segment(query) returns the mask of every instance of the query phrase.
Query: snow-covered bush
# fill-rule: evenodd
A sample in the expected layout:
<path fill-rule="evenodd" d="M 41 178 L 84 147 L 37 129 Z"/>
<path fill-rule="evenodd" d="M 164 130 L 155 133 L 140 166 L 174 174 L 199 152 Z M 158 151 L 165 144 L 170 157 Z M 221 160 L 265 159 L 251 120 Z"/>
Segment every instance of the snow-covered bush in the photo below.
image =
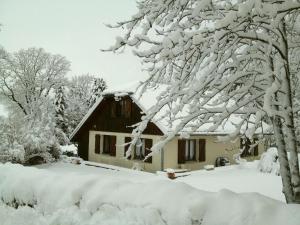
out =
<path fill-rule="evenodd" d="M 238 154 L 234 154 L 233 157 L 234 160 L 237 164 L 241 165 L 246 163 L 247 161 L 247 160 L 241 157 L 241 153 L 236 153 Z"/>
<path fill-rule="evenodd" d="M 144 169 L 141 163 L 136 162 L 134 163 L 133 164 L 132 169 L 135 170 L 139 171 L 143 171 Z"/>
<path fill-rule="evenodd" d="M 61 156 L 62 162 L 76 164 L 81 164 L 83 163 L 83 159 L 79 157 L 71 157 L 64 155 Z"/>
<path fill-rule="evenodd" d="M 273 147 L 272 147 L 262 154 L 260 160 L 258 164 L 258 170 L 264 173 L 272 173 L 278 175 L 280 175 L 279 168 L 278 155 L 277 148 Z"/>
<path fill-rule="evenodd" d="M 20 163 L 24 162 L 25 151 L 22 145 L 18 144 L 19 143 L 14 142 L 12 146 L 8 147 L 8 145 L 6 148 L 0 149 L 0 162 L 7 162 Z M 0 144 L 3 145 L 3 144 L 4 143 Z"/>
<path fill-rule="evenodd" d="M 6 162 L 8 161 L 16 163 L 20 163 L 24 162 L 25 151 L 23 146 L 18 143 L 17 138 L 18 136 L 17 131 L 15 126 L 16 125 L 1 117 L 0 120 L 0 162 Z"/>
<path fill-rule="evenodd" d="M 67 135 L 61 128 L 57 127 L 55 129 L 55 136 L 57 140 L 60 145 L 66 145 L 70 143 L 70 141 L 68 137 L 67 136 Z"/>
<path fill-rule="evenodd" d="M 77 156 L 78 152 L 78 148 L 73 144 L 69 145 L 60 146 L 60 149 L 63 155 L 72 156 Z"/>
<path fill-rule="evenodd" d="M 60 150 L 58 142 L 55 135 L 55 125 L 52 114 L 43 113 L 42 110 L 40 112 L 29 116 L 22 116 L 18 114 L 11 115 L 10 117 L 1 121 L 0 132 L 0 160 L 3 162 L 14 162 L 24 164 L 35 164 L 45 162 L 51 162 L 60 157 Z"/>

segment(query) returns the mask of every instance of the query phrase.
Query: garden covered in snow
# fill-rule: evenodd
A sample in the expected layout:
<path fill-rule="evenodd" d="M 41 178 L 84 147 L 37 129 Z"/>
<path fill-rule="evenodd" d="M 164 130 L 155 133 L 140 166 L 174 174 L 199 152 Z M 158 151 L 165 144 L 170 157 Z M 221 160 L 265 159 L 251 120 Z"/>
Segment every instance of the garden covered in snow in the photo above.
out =
<path fill-rule="evenodd" d="M 172 181 L 161 173 L 155 174 L 100 164 L 93 164 L 96 166 L 87 166 L 87 161 L 80 165 L 61 162 L 32 167 L 25 167 L 11 163 L 0 164 L 0 211 L 1 225 L 51 225 L 57 224 L 72 225 L 113 224 L 117 225 L 126 224 L 137 224 L 208 225 L 262 225 L 275 224 L 298 225 L 300 220 L 300 206 L 281 202 L 285 199 L 281 193 L 281 178 L 273 174 L 262 174 L 257 169 L 256 162 L 218 168 L 212 171 L 195 171 Z"/>

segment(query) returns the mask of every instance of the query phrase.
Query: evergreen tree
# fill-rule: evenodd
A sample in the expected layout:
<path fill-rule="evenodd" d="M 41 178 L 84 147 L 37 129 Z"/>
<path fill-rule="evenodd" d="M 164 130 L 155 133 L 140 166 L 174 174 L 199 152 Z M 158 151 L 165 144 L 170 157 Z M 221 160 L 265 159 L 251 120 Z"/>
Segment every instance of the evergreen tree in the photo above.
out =
<path fill-rule="evenodd" d="M 65 118 L 65 114 L 66 104 L 64 91 L 63 86 L 61 86 L 56 90 L 55 99 L 55 103 L 54 101 L 55 107 L 55 112 L 56 124 L 57 128 L 59 128 L 64 132 L 68 131 L 67 130 L 67 128 Z"/>
<path fill-rule="evenodd" d="M 89 100 L 89 107 L 91 107 L 95 104 L 96 100 L 100 97 L 102 93 L 107 87 L 107 85 L 103 78 L 94 78 L 94 80 L 92 90 L 91 96 Z"/>

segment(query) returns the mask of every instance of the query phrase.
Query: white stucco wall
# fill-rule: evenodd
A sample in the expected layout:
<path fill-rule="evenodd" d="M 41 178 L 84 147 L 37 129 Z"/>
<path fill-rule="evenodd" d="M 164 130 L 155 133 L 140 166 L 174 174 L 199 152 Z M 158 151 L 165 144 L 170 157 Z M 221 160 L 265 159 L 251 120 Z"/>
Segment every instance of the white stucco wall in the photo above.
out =
<path fill-rule="evenodd" d="M 138 163 L 144 171 L 154 172 L 160 170 L 161 170 L 161 154 L 155 154 L 152 158 L 152 163 L 146 163 L 141 160 L 128 160 L 124 158 L 124 149 L 125 137 L 129 137 L 132 135 L 128 133 L 115 133 L 111 132 L 93 131 L 89 131 L 89 152 L 88 157 L 89 161 L 91 161 L 108 164 L 120 166 L 128 168 L 133 168 L 134 163 Z M 106 154 L 102 154 L 102 148 L 100 148 L 100 154 L 95 153 L 95 134 L 104 135 L 111 135 L 116 136 L 116 156 L 111 156 Z M 150 135 L 142 135 L 141 138 L 148 138 L 153 140 L 153 146 L 160 138 L 160 136 Z M 101 136 L 100 143 L 103 147 L 103 139 Z"/>
<path fill-rule="evenodd" d="M 212 164 L 213 165 L 215 164 L 216 158 L 221 156 L 229 158 L 231 164 L 235 164 L 233 159 L 233 155 L 239 152 L 240 146 L 240 140 L 239 138 L 230 142 L 231 141 L 222 142 L 218 141 L 217 136 L 193 136 L 189 139 L 206 139 L 206 162 L 190 161 L 186 162 L 183 164 L 178 164 L 178 137 L 175 138 L 165 146 L 164 151 L 164 157 L 165 161 L 164 168 L 177 168 L 188 169 L 193 170 L 202 169 L 204 165 Z M 259 143 L 259 155 L 264 151 L 264 145 Z M 246 159 L 250 161 L 259 158 L 259 156 L 255 157 L 247 157 Z M 197 160 L 198 158 L 199 151 L 197 151 L 196 158 Z M 198 150 L 198 143 L 200 142 L 196 141 L 197 147 Z"/>
<path fill-rule="evenodd" d="M 155 154 L 152 158 L 152 163 L 146 163 L 141 160 L 128 160 L 124 158 L 124 149 L 125 137 L 129 137 L 132 135 L 128 133 L 119 133 L 96 131 L 89 131 L 89 152 L 88 156 L 90 161 L 98 162 L 108 164 L 131 168 L 133 167 L 134 163 L 139 163 L 142 169 L 146 171 L 153 172 L 161 170 L 161 154 Z M 179 168 L 193 170 L 202 169 L 204 165 L 211 164 L 215 164 L 216 158 L 220 156 L 224 156 L 228 158 L 232 164 L 234 164 L 233 155 L 239 152 L 240 145 L 240 138 L 233 141 L 220 142 L 216 136 L 192 136 L 191 139 L 206 139 L 206 162 L 190 161 L 183 164 L 178 164 L 178 137 L 175 138 L 166 145 L 163 150 L 163 157 L 164 163 L 163 168 Z M 106 135 L 112 135 L 116 136 L 116 156 L 112 156 L 100 153 L 101 154 L 95 154 L 95 134 Z M 153 140 L 153 144 L 157 143 L 160 140 L 161 136 L 151 135 L 142 135 L 142 138 L 148 138 Z M 263 144 L 259 144 L 259 156 L 264 150 Z M 247 160 L 252 160 L 259 157 L 247 157 Z M 196 159 L 198 159 L 199 152 L 197 151 Z M 103 138 L 101 136 L 101 147 L 103 142 Z M 196 141 L 198 150 L 198 143 L 200 142 Z"/>

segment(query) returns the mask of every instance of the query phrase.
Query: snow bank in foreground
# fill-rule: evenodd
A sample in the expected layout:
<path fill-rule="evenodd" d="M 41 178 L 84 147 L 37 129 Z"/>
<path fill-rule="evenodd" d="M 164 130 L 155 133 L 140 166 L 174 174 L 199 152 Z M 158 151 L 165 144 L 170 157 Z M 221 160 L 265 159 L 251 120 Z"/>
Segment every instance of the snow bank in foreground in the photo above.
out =
<path fill-rule="evenodd" d="M 113 224 L 117 225 L 128 224 L 132 225 L 139 224 L 148 224 L 195 225 L 199 224 L 206 225 L 263 225 L 273 224 L 298 225 L 300 220 L 300 205 L 288 205 L 254 193 L 244 194 L 238 194 L 225 190 L 215 193 L 200 191 L 186 184 L 163 179 L 159 179 L 148 181 L 130 181 L 117 177 L 108 177 L 100 180 L 98 175 L 79 175 L 74 173 L 62 174 L 57 174 L 46 170 L 10 164 L 0 164 L 0 211 L 1 225 L 52 225 L 56 224 L 75 225 Z"/>

